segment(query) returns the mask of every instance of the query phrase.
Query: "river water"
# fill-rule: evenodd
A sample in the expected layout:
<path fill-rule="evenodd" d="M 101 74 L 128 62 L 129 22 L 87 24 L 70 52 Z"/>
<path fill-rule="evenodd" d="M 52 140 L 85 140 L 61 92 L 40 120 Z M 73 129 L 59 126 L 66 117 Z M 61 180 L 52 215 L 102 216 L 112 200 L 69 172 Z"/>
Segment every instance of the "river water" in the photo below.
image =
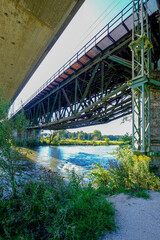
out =
<path fill-rule="evenodd" d="M 70 174 L 73 169 L 77 174 L 81 175 L 86 176 L 90 173 L 90 170 L 95 163 L 98 163 L 107 168 L 108 164 L 108 160 L 109 161 L 115 160 L 113 155 L 112 154 L 118 146 L 117 145 L 114 145 L 110 146 L 56 146 L 58 147 L 52 146 L 41 146 L 30 149 L 32 153 L 30 158 L 35 162 L 39 164 L 48 169 L 59 172 L 62 177 L 68 178 L 69 172 Z"/>

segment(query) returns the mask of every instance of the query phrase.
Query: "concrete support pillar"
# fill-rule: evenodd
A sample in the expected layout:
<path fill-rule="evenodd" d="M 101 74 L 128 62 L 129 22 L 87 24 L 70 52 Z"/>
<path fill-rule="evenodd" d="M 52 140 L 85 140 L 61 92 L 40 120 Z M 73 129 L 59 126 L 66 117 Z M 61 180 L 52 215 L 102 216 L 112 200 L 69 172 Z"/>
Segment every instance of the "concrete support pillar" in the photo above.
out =
<path fill-rule="evenodd" d="M 145 154 L 151 157 L 151 165 L 154 166 L 159 167 L 159 170 L 157 170 L 157 174 L 160 175 L 160 80 L 155 80 L 151 79 L 142 83 L 138 83 L 132 86 L 133 99 L 132 103 L 133 115 L 133 149 L 135 154 Z"/>
<path fill-rule="evenodd" d="M 156 152 L 160 154 L 160 89 L 151 89 L 150 92 L 150 121 L 151 119 L 150 124 L 150 129 L 151 135 L 150 133 L 151 139 L 151 152 Z"/>
<path fill-rule="evenodd" d="M 18 133 L 17 130 L 14 130 L 13 133 L 13 135 L 17 141 L 24 141 L 25 139 L 25 132 Z"/>
<path fill-rule="evenodd" d="M 30 130 L 26 130 L 26 138 L 25 136 L 26 140 L 32 139 L 35 139 L 36 141 L 40 141 L 40 136 L 41 130 L 39 129 L 28 129 Z"/>
<path fill-rule="evenodd" d="M 160 176 L 160 89 L 151 89 L 150 92 L 150 127 L 151 145 L 151 151 L 150 155 L 152 160 L 152 166 L 157 166 L 159 169 L 158 171 L 157 169 L 157 174 Z"/>

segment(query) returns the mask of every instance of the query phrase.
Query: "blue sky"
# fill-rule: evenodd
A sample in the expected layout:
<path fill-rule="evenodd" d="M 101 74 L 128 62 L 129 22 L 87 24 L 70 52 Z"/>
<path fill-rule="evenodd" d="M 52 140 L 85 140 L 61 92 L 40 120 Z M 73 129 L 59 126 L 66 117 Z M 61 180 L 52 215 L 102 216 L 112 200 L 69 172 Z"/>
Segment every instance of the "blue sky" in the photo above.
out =
<path fill-rule="evenodd" d="M 30 80 L 20 94 L 17 99 L 14 105 L 14 111 L 23 103 L 49 78 L 66 62 L 103 27 L 117 14 L 131 1 L 127 0 L 86 0 L 75 16 L 51 50 L 41 64 L 37 70 L 33 75 Z M 95 129 L 99 129 L 104 134 L 125 134 L 125 132 L 131 133 L 131 122 L 120 124 L 122 120 L 116 120 L 111 123 L 98 126 L 93 126 L 89 128 L 77 129 L 78 130 L 82 130 L 87 132 L 91 132 Z"/>

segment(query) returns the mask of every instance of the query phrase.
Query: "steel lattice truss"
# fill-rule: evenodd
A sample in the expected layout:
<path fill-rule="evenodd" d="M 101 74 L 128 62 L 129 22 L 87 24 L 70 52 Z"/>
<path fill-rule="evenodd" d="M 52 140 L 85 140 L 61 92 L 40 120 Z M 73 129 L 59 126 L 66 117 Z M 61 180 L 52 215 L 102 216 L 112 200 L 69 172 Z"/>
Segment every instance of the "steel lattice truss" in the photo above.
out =
<path fill-rule="evenodd" d="M 91 125 L 101 124 L 106 123 L 131 113 L 131 107 L 132 103 L 131 96 L 131 91 L 126 82 L 131 79 L 131 65 L 127 65 L 126 64 L 126 58 L 131 58 L 130 50 L 126 44 L 120 49 L 115 49 L 114 53 L 118 55 L 112 55 L 116 60 L 116 61 L 110 60 L 110 55 L 103 57 L 103 53 L 100 54 L 98 59 L 96 59 L 95 63 L 91 62 L 86 68 L 82 68 L 80 72 L 75 73 L 75 77 L 70 80 L 64 84 L 59 85 L 56 90 L 46 96 L 41 100 L 26 110 L 26 115 L 30 122 L 30 128 L 59 129 L 74 128 Z M 119 64 L 116 59 L 121 60 Z M 129 64 L 129 59 L 127 63 Z"/>

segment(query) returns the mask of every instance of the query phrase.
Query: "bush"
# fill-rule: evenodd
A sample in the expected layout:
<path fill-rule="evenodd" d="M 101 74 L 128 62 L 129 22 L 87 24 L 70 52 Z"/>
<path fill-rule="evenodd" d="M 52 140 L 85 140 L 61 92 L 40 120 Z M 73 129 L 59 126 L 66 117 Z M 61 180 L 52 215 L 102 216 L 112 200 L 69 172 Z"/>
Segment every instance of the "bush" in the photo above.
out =
<path fill-rule="evenodd" d="M 31 182 L 25 185 L 21 192 L 18 193 L 16 198 L 11 198 L 8 200 L 0 200 L 0 239 L 55 239 L 59 240 L 64 239 L 68 240 L 73 239 L 85 240 L 98 239 L 100 235 L 110 231 L 115 228 L 114 217 L 114 209 L 111 203 L 109 203 L 103 195 L 98 194 L 96 190 L 89 185 L 85 187 L 80 185 L 80 179 L 73 173 L 71 180 L 67 186 L 60 178 L 55 185 L 55 181 L 39 182 Z"/>
<path fill-rule="evenodd" d="M 16 143 L 15 132 L 16 132 L 21 136 L 23 135 L 25 130 L 28 125 L 28 121 L 25 119 L 25 115 L 23 110 L 21 114 L 17 114 L 14 118 L 9 118 L 9 104 L 6 99 L 5 94 L 0 92 L 0 179 L 1 177 L 0 186 L 2 183 L 2 187 L 3 186 L 5 182 L 5 187 L 8 188 L 8 191 L 11 191 L 14 196 L 16 193 L 18 183 L 16 179 L 16 173 L 20 168 L 19 161 L 21 154 L 20 150 L 17 147 Z"/>
<path fill-rule="evenodd" d="M 148 192 L 147 192 L 143 190 L 139 190 L 141 191 L 136 192 L 135 196 L 139 198 L 149 199 L 148 198 L 150 197 Z"/>
<path fill-rule="evenodd" d="M 94 165 L 92 170 L 91 171 L 91 175 L 93 179 L 93 183 L 95 184 L 96 182 L 97 187 L 102 189 L 102 188 L 108 193 L 112 194 L 116 192 L 127 191 L 139 191 L 140 189 L 151 190 L 155 190 L 159 191 L 160 189 L 160 178 L 156 176 L 152 173 L 150 171 L 149 165 L 151 161 L 149 157 L 142 155 L 137 156 L 133 154 L 132 150 L 129 148 L 124 148 L 122 149 L 118 149 L 116 153 L 115 154 L 116 159 L 118 159 L 117 163 L 112 166 L 112 163 L 111 166 L 110 164 L 108 169 L 106 169 L 102 167 L 98 164 Z"/>

